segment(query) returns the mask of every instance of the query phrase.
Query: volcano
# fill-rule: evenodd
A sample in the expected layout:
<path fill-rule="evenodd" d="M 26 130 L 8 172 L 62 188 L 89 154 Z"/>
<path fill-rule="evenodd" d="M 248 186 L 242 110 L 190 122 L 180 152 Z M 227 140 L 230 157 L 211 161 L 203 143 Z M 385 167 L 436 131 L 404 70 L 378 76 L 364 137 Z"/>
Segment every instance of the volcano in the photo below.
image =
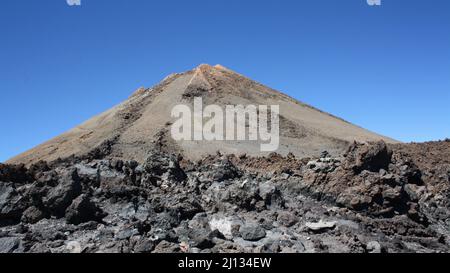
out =
<path fill-rule="evenodd" d="M 368 131 L 291 98 L 242 76 L 222 66 L 203 65 L 184 73 L 171 75 L 154 88 L 137 90 L 128 100 L 62 135 L 10 160 L 9 164 L 0 164 L 0 253 L 325 253 L 449 253 L 450 242 L 450 141 L 404 144 Z M 189 112 L 204 104 L 220 110 L 231 105 L 276 106 L 277 121 L 271 119 L 270 130 L 276 130 L 279 143 L 277 152 L 261 152 L 259 141 L 239 140 L 218 141 L 177 139 L 172 131 L 178 121 L 172 111 L 179 106 Z M 259 107 L 258 120 L 270 113 Z M 194 116 L 194 124 L 208 115 Z M 245 128 L 245 115 L 237 124 Z M 191 127 L 191 132 L 199 134 L 200 130 Z"/>
<path fill-rule="evenodd" d="M 190 71 L 170 75 L 157 85 L 151 88 L 139 88 L 124 102 L 61 135 L 11 159 L 7 163 L 13 164 L 22 163 L 28 165 L 41 161 L 49 162 L 74 156 L 78 157 L 93 153 L 97 156 L 142 162 L 146 158 L 148 150 L 158 148 L 168 152 L 181 154 L 186 158 L 195 160 L 206 155 L 214 154 L 218 151 L 225 154 L 246 154 L 252 156 L 264 156 L 269 154 L 259 151 L 260 143 L 247 141 L 174 141 L 170 135 L 170 127 L 174 121 L 170 111 L 175 106 L 181 104 L 192 105 L 195 97 L 202 97 L 204 104 L 227 105 L 279 105 L 280 144 L 277 153 L 284 155 L 291 153 L 300 158 L 318 155 L 325 151 L 332 155 L 341 154 L 351 142 L 373 142 L 382 140 L 388 143 L 397 143 L 392 139 L 369 131 L 292 98 L 220 65 L 214 66 L 203 64 Z"/>

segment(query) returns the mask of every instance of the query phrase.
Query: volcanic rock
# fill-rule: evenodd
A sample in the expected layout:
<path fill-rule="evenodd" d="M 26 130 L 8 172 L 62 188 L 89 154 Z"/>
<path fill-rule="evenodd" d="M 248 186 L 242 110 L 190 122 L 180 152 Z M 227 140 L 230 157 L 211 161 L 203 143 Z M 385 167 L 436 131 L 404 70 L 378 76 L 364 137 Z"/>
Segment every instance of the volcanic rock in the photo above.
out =
<path fill-rule="evenodd" d="M 54 214 L 60 217 L 64 216 L 66 210 L 71 204 L 74 199 L 81 194 L 82 189 L 80 181 L 78 174 L 76 170 L 67 170 L 61 177 L 57 186 L 51 189 L 46 197 L 44 201 L 45 206 Z"/>
<path fill-rule="evenodd" d="M 392 151 L 387 147 L 386 142 L 380 141 L 372 145 L 366 145 L 355 143 L 349 147 L 345 159 L 344 163 L 344 168 L 348 169 L 352 169 L 356 172 L 360 172 L 364 170 L 372 171 L 373 172 L 377 172 L 381 169 L 387 170 L 392 158 Z"/>
<path fill-rule="evenodd" d="M 65 216 L 68 222 L 68 223 L 75 224 L 86 223 L 84 222 L 95 221 L 99 222 L 106 216 L 101 209 L 97 207 L 97 205 L 90 200 L 88 196 L 83 194 L 76 198 L 72 203 L 66 210 Z"/>
<path fill-rule="evenodd" d="M 277 221 L 284 226 L 289 227 L 290 227 L 297 223 L 298 222 L 298 218 L 293 214 L 289 212 L 280 212 L 277 217 Z"/>
<path fill-rule="evenodd" d="M 21 243 L 20 239 L 12 237 L 3 237 L 5 238 L 0 238 L 0 253 L 12 253 L 18 250 L 19 250 L 20 244 Z"/>
<path fill-rule="evenodd" d="M 243 239 L 249 241 L 257 241 L 263 239 L 265 236 L 266 238 L 266 233 L 264 229 L 258 226 L 248 225 L 244 226 L 241 226 L 240 230 L 239 231 Z"/>
<path fill-rule="evenodd" d="M 22 214 L 26 207 L 26 203 L 24 199 L 16 190 L 11 183 L 0 182 L 0 226 L 7 224 L 13 223 L 19 220 Z"/>
<path fill-rule="evenodd" d="M 325 221 L 321 220 L 318 222 L 307 222 L 305 225 L 308 229 L 314 232 L 320 232 L 325 230 L 332 229 L 336 226 L 337 223 L 334 221 Z"/>
<path fill-rule="evenodd" d="M 27 208 L 23 213 L 21 221 L 25 223 L 29 223 L 32 224 L 36 223 L 42 219 L 44 219 L 47 215 L 45 212 L 38 208 L 34 206 L 30 206 L 32 207 Z"/>

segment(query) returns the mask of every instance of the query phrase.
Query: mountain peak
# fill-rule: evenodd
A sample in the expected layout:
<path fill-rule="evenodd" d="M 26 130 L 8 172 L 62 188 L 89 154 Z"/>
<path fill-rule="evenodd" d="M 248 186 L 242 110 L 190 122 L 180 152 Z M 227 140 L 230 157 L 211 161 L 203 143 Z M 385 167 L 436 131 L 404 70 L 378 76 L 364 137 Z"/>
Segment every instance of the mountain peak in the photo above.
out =
<path fill-rule="evenodd" d="M 194 69 L 195 70 L 211 70 L 215 68 L 215 67 L 208 64 L 204 64 L 206 63 L 202 64 L 201 64 Z"/>
<path fill-rule="evenodd" d="M 223 70 L 231 71 L 231 70 L 224 66 L 220 64 L 218 64 L 214 66 L 216 69 Z"/>
<path fill-rule="evenodd" d="M 277 153 L 284 155 L 291 153 L 299 157 L 319 156 L 322 151 L 327 151 L 331 154 L 338 154 L 345 150 L 350 142 L 356 141 L 363 142 L 382 140 L 395 143 L 395 141 L 371 132 L 299 102 L 277 91 L 256 82 L 221 65 L 202 64 L 188 72 L 173 74 L 167 77 L 159 84 L 151 88 L 139 88 L 130 98 L 119 105 L 91 119 L 69 131 L 10 160 L 9 163 L 24 163 L 28 165 L 44 160 L 48 161 L 75 156 L 80 156 L 99 151 L 105 151 L 104 157 L 141 161 L 145 159 L 149 149 L 159 143 L 163 143 L 165 148 L 172 152 L 181 154 L 187 158 L 195 160 L 209 154 L 214 154 L 218 151 L 227 154 L 238 152 L 253 156 L 265 156 L 259 151 L 260 143 L 245 141 L 226 142 L 218 141 L 207 142 L 183 141 L 175 142 L 170 135 L 170 126 L 174 121 L 171 114 L 173 108 L 181 104 L 192 106 L 194 97 L 202 97 L 205 104 L 212 104 L 224 107 L 231 105 L 279 105 L 280 113 L 280 147 Z"/>
<path fill-rule="evenodd" d="M 214 70 L 218 70 L 231 72 L 235 73 L 237 73 L 232 70 L 220 64 L 217 64 L 213 66 L 209 64 L 201 64 L 194 69 L 195 70 L 200 70 L 204 71 L 208 70 L 209 71 Z"/>

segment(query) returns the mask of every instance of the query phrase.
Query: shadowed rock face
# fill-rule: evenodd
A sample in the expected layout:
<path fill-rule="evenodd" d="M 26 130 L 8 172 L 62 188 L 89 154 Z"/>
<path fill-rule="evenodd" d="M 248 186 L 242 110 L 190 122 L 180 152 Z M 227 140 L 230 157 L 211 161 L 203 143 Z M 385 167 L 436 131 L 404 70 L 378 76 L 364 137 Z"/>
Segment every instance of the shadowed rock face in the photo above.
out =
<path fill-rule="evenodd" d="M 28 168 L 21 166 L 1 165 L 0 200 L 0 252 L 125 252 L 129 253 L 174 252 L 283 252 L 448 252 L 450 243 L 450 185 L 449 180 L 450 168 L 445 159 L 433 158 L 433 154 L 450 158 L 450 142 L 443 142 L 407 145 L 390 145 L 380 142 L 371 144 L 353 143 L 342 156 L 334 157 L 324 152 L 321 157 L 300 159 L 290 155 L 286 157 L 275 154 L 265 157 L 254 157 L 216 154 L 194 161 L 159 151 L 150 151 L 145 162 L 97 159 L 96 153 L 82 159 L 72 158 L 48 164 L 41 162 Z M 430 154 L 419 156 L 426 148 Z"/>
<path fill-rule="evenodd" d="M 91 119 L 71 130 L 33 149 L 11 159 L 7 163 L 14 164 L 24 163 L 28 166 L 43 160 L 49 162 L 70 157 L 85 158 L 135 160 L 141 163 L 146 159 L 149 150 L 157 148 L 165 152 L 180 154 L 191 160 L 197 160 L 220 151 L 225 154 L 240 152 L 253 156 L 267 156 L 269 153 L 260 153 L 260 142 L 236 141 L 226 142 L 220 141 L 202 142 L 186 141 L 174 142 L 170 135 L 170 125 L 175 121 L 171 117 L 171 110 L 175 105 L 184 104 L 192 107 L 194 97 L 202 97 L 205 105 L 214 104 L 224 107 L 228 105 L 280 105 L 280 147 L 277 153 L 284 155 L 291 153 L 298 157 L 317 156 L 324 150 L 337 157 L 354 141 L 362 142 L 383 140 L 392 144 L 396 141 L 368 131 L 295 100 L 279 92 L 260 84 L 222 66 L 201 65 L 193 70 L 178 74 L 171 75 L 152 88 L 140 88 L 128 99 L 119 105 Z"/>

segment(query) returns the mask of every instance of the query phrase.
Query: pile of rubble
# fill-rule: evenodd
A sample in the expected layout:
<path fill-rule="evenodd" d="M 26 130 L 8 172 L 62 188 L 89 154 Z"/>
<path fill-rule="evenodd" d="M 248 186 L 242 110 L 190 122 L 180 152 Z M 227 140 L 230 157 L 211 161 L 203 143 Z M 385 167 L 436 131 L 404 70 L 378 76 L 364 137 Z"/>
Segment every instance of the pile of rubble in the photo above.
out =
<path fill-rule="evenodd" d="M 28 168 L 22 166 L 0 165 L 0 252 L 130 252 L 135 253 L 190 252 L 284 252 L 448 252 L 450 248 L 450 230 L 448 196 L 442 198 L 443 189 L 448 190 L 450 182 L 447 176 L 431 185 L 441 184 L 440 192 L 436 193 L 419 168 L 407 154 L 394 151 L 382 142 L 373 144 L 353 144 L 341 158 L 331 158 L 326 152 L 318 159 L 299 160 L 290 155 L 286 157 L 275 155 L 265 158 L 250 158 L 244 155 L 239 156 L 218 154 L 197 162 L 187 161 L 178 156 L 152 151 L 144 163 L 114 159 L 85 158 L 77 160 L 62 160 L 49 164 L 41 162 Z M 251 169 L 252 165 L 265 166 Z"/>

